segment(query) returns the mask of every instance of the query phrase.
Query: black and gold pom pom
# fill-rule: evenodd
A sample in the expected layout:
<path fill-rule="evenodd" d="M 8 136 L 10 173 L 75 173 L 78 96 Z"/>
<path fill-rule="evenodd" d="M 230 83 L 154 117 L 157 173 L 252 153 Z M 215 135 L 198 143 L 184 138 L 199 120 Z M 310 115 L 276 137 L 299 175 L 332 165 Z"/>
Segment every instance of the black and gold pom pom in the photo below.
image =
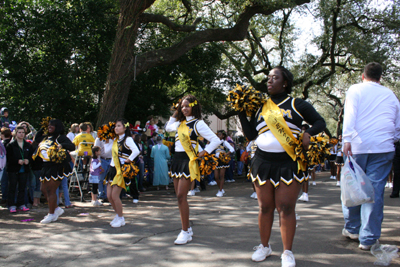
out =
<path fill-rule="evenodd" d="M 176 111 L 178 108 L 179 104 L 181 101 L 181 99 L 179 99 L 177 103 L 173 103 L 171 109 L 171 111 Z"/>
<path fill-rule="evenodd" d="M 105 124 L 98 128 L 97 134 L 99 139 L 102 140 L 114 139 L 116 137 L 115 130 L 115 122 L 110 122 L 107 124 Z"/>
<path fill-rule="evenodd" d="M 244 86 L 240 86 L 238 83 L 235 88 L 229 92 L 227 99 L 230 103 L 233 109 L 240 112 L 245 111 L 247 116 L 251 117 L 250 116 L 258 110 L 260 106 L 266 102 L 266 98 L 264 94 L 256 90 L 252 87 Z"/>
<path fill-rule="evenodd" d="M 210 175 L 211 174 L 213 170 L 215 170 L 218 164 L 218 160 L 215 156 L 215 154 L 211 154 L 211 155 L 206 152 L 204 156 L 202 157 L 198 157 L 194 160 L 198 161 L 199 165 L 200 172 L 202 176 Z"/>
<path fill-rule="evenodd" d="M 49 158 L 51 162 L 57 163 L 61 163 L 66 159 L 67 155 L 67 153 L 65 149 L 59 149 L 59 147 L 55 144 L 54 144 L 47 149 L 47 153 Z"/>
<path fill-rule="evenodd" d="M 49 117 L 42 118 L 41 122 L 40 123 L 40 128 L 44 130 L 43 131 L 44 135 L 48 135 L 48 128 L 50 120 L 54 119 L 52 118 L 48 116 Z"/>
<path fill-rule="evenodd" d="M 122 171 L 123 177 L 129 179 L 134 179 L 137 174 L 139 173 L 139 168 L 133 163 L 135 162 L 129 162 L 131 163 L 127 163 L 123 164 L 121 169 Z"/>
<path fill-rule="evenodd" d="M 319 134 L 319 135 L 311 137 L 310 140 L 309 150 L 307 151 L 307 155 L 309 162 L 310 165 L 317 165 L 323 163 L 326 157 L 330 155 L 330 149 L 328 146 L 330 142 L 328 137 L 324 136 L 323 134 Z"/>
<path fill-rule="evenodd" d="M 224 153 L 222 152 L 219 154 L 219 158 L 223 164 L 228 164 L 230 162 L 231 158 L 229 154 L 228 153 Z"/>
<path fill-rule="evenodd" d="M 307 162 L 306 152 L 305 151 L 303 145 L 303 133 L 301 133 L 298 137 L 297 142 L 295 148 L 296 161 L 297 160 L 299 160 L 303 162 Z"/>

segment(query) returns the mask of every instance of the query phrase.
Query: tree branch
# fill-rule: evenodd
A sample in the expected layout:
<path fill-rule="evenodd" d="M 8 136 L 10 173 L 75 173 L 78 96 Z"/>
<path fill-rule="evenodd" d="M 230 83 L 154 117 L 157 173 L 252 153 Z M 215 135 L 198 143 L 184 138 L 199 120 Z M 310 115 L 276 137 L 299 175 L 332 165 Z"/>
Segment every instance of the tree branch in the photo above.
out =
<path fill-rule="evenodd" d="M 170 20 L 166 17 L 162 15 L 157 14 L 143 13 L 140 17 L 140 21 L 143 23 L 155 22 L 156 23 L 161 23 L 165 25 L 171 29 L 175 31 L 186 32 L 192 32 L 196 30 L 197 23 L 198 24 L 201 20 L 201 18 L 197 18 L 192 25 L 181 25 L 177 24 Z"/>

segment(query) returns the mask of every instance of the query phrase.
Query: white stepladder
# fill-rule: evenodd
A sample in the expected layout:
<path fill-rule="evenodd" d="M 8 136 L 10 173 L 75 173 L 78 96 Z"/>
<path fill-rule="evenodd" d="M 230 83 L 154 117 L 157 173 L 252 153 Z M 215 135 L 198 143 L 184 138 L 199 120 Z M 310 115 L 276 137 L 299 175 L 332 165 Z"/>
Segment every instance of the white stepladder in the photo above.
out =
<path fill-rule="evenodd" d="M 80 200 L 81 202 L 85 202 L 83 192 L 83 190 L 87 189 L 88 184 L 88 180 L 90 165 L 90 159 L 91 158 L 86 155 L 81 155 L 77 154 L 73 168 L 72 173 L 69 184 L 69 191 L 70 193 L 73 188 L 78 188 L 79 190 L 80 196 Z M 79 147 L 84 146 L 90 146 L 90 148 L 92 148 L 94 144 L 93 142 L 83 142 L 79 143 L 78 148 L 76 152 L 80 151 Z M 87 164 L 83 164 L 83 161 L 86 156 L 87 160 Z"/>

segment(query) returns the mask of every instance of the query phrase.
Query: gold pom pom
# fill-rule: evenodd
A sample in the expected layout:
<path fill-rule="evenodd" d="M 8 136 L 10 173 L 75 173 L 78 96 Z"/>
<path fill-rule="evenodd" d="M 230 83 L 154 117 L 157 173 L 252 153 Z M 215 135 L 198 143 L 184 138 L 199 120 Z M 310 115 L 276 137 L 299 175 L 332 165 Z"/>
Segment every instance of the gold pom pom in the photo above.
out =
<path fill-rule="evenodd" d="M 116 137 L 115 130 L 115 122 L 110 122 L 107 124 L 105 124 L 99 127 L 97 133 L 99 139 L 102 140 L 114 139 Z"/>
<path fill-rule="evenodd" d="M 218 164 L 218 161 L 214 154 L 211 154 L 211 155 L 206 152 L 203 157 L 198 157 L 194 160 L 198 161 L 199 165 L 200 172 L 202 176 L 210 175 L 211 174 L 213 170 L 215 170 Z"/>
<path fill-rule="evenodd" d="M 237 84 L 235 88 L 229 92 L 227 99 L 230 103 L 233 109 L 240 112 L 245 111 L 247 116 L 251 117 L 250 116 L 258 110 L 260 106 L 266 102 L 266 98 L 264 94 L 258 91 L 251 87 L 243 86 L 243 87 Z"/>
<path fill-rule="evenodd" d="M 323 163 L 326 156 L 331 154 L 330 153 L 330 149 L 328 146 L 330 142 L 328 137 L 324 136 L 323 134 L 319 134 L 319 135 L 311 137 L 310 140 L 310 144 L 309 149 L 307 152 L 307 156 L 309 160 L 309 164 L 312 165 L 317 165 Z"/>
<path fill-rule="evenodd" d="M 41 122 L 40 123 L 40 128 L 44 130 L 43 131 L 44 135 L 48 135 L 48 128 L 50 120 L 53 120 L 53 118 L 52 118 L 48 116 L 49 117 L 42 118 Z"/>
<path fill-rule="evenodd" d="M 228 153 L 224 153 L 222 152 L 219 154 L 219 158 L 223 164 L 228 164 L 230 162 L 231 158 L 229 154 Z"/>
<path fill-rule="evenodd" d="M 61 163 L 66 159 L 67 155 L 67 153 L 65 149 L 59 149 L 56 143 L 47 149 L 47 153 L 49 158 L 51 162 L 57 163 Z"/>
<path fill-rule="evenodd" d="M 123 164 L 121 169 L 122 171 L 123 177 L 129 179 L 134 179 L 137 174 L 139 173 L 139 168 L 133 163 L 135 162 L 129 162 L 131 163 L 127 163 Z"/>

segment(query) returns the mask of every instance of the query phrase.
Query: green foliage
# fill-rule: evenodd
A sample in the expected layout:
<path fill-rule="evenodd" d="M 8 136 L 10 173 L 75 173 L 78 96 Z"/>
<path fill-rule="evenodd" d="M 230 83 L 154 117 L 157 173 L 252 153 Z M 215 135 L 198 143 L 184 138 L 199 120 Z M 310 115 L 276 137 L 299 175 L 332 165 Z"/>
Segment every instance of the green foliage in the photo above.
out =
<path fill-rule="evenodd" d="M 10 116 L 15 120 L 25 120 L 37 126 L 41 118 L 45 116 L 57 117 L 67 123 L 86 121 L 94 121 L 99 107 L 98 103 L 102 96 L 107 75 L 109 59 L 115 34 L 115 26 L 117 22 L 115 1 L 107 0 L 78 0 L 64 1 L 4 1 L 0 10 L 0 98 L 3 106 L 7 106 L 10 111 Z"/>

